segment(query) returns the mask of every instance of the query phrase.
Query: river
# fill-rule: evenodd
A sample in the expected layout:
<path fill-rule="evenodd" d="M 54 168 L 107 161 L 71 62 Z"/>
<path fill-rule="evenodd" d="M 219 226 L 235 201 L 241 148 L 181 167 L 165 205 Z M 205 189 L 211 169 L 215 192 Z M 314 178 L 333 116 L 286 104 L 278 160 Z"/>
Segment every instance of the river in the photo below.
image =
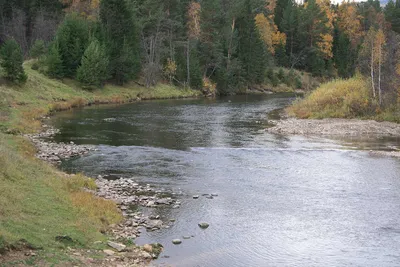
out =
<path fill-rule="evenodd" d="M 361 140 L 348 138 L 335 139 L 272 135 L 263 131 L 268 125 L 268 113 L 287 105 L 295 98 L 285 95 L 261 96 L 236 96 L 218 99 L 171 100 L 140 102 L 126 105 L 92 107 L 59 113 L 52 118 L 53 125 L 62 131 L 54 137 L 56 141 L 98 145 L 98 150 L 86 156 L 63 162 L 62 169 L 71 172 L 83 172 L 90 176 L 105 175 L 133 177 L 141 183 L 154 185 L 174 191 L 182 203 L 179 209 L 162 209 L 158 211 L 164 220 L 177 219 L 171 228 L 153 232 L 144 232 L 136 241 L 140 244 L 158 242 L 164 245 L 164 251 L 155 263 L 161 266 L 204 266 L 208 267 L 279 266 L 400 266 L 400 159 L 375 156 L 368 154 L 369 149 L 383 148 L 400 144 L 400 140 L 366 138 Z M 210 223 L 209 229 L 202 230 L 197 225 L 201 220 Z M 182 238 L 182 244 L 173 246 L 171 239 Z M 210 193 L 219 195 L 211 199 L 201 196 Z M 200 199 L 192 199 L 195 194 L 200 195 Z M 183 239 L 185 235 L 194 236 L 189 239 Z"/>

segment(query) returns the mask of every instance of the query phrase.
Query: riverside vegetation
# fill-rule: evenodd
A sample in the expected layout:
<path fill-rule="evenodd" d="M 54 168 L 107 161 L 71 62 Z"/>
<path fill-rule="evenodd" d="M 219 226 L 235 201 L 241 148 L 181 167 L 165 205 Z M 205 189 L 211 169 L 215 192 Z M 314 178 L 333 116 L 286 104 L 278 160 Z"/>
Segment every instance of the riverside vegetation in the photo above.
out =
<path fill-rule="evenodd" d="M 58 253 L 57 247 L 67 247 L 56 240 L 56 236 L 68 236 L 75 247 L 96 247 L 93 242 L 106 240 L 100 232 L 123 218 L 115 203 L 96 197 L 87 191 L 95 189 L 94 181 L 80 175 L 70 177 L 34 158 L 35 148 L 20 135 L 40 131 L 42 118 L 51 112 L 98 103 L 121 103 L 144 99 L 191 97 L 203 94 L 211 96 L 246 92 L 252 89 L 263 91 L 272 87 L 276 91 L 314 88 L 313 82 L 308 82 L 309 73 L 321 81 L 336 79 L 323 85 L 288 109 L 289 114 L 302 118 L 338 117 L 343 118 L 372 118 L 399 122 L 400 55 L 399 26 L 400 0 L 391 1 L 383 8 L 375 1 L 334 5 L 327 0 L 310 0 L 303 4 L 292 0 L 207 0 L 201 1 L 175 0 L 107 0 L 18 1 L 0 1 L 0 42 L 1 69 L 0 92 L 0 141 L 1 156 L 0 184 L 3 192 L 0 197 L 0 253 L 21 246 L 45 249 L 42 258 L 48 253 Z M 65 260 L 61 254 L 55 259 Z"/>

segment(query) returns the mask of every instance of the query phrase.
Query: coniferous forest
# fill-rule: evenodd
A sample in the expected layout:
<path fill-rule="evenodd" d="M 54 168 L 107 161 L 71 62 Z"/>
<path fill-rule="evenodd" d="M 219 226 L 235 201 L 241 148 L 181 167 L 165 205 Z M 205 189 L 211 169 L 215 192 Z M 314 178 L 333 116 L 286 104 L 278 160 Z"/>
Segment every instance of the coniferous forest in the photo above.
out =
<path fill-rule="evenodd" d="M 327 0 L 310 0 L 299 3 L 293 0 L 203 0 L 199 1 L 177 0 L 72 0 L 54 1 L 50 0 L 8 1 L 2 0 L 0 4 L 0 41 L 2 45 L 3 63 L 7 79 L 23 81 L 27 79 L 21 67 L 21 57 L 38 59 L 33 67 L 53 78 L 75 78 L 85 87 L 101 87 L 106 81 L 120 85 L 135 80 L 149 88 L 164 80 L 176 85 L 228 94 L 236 93 L 260 84 L 276 84 L 279 80 L 301 89 L 302 83 L 293 70 L 299 70 L 326 79 L 351 77 L 358 73 L 369 78 L 376 101 L 390 105 L 398 97 L 400 71 L 400 0 L 390 1 L 383 8 L 379 1 L 331 3 Z M 276 67 L 291 70 L 284 72 Z"/>

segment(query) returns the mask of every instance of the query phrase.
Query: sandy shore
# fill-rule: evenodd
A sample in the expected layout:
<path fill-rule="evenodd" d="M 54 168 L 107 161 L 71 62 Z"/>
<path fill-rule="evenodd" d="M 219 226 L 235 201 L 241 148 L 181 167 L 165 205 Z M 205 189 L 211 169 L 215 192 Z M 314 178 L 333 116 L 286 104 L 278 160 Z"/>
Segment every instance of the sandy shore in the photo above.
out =
<path fill-rule="evenodd" d="M 320 136 L 348 136 L 355 137 L 359 136 L 368 137 L 385 137 L 383 136 L 400 138 L 400 124 L 388 122 L 379 122 L 371 120 L 343 119 L 324 119 L 320 120 L 310 119 L 303 119 L 289 118 L 287 119 L 270 121 L 274 126 L 265 130 L 268 132 L 276 134 Z M 373 154 L 387 156 L 400 157 L 400 151 L 372 151 Z"/>

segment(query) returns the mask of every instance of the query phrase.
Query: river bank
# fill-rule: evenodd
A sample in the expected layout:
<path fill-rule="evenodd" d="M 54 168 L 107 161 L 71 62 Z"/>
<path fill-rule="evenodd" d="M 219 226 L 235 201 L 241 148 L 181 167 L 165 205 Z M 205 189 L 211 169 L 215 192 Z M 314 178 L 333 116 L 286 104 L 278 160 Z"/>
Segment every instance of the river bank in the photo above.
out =
<path fill-rule="evenodd" d="M 28 261 L 44 267 L 49 260 L 68 265 L 67 262 L 73 262 L 73 266 L 126 266 L 134 264 L 141 266 L 146 264 L 160 252 L 158 247 L 150 245 L 139 248 L 128 246 L 120 251 L 113 248 L 108 244 L 108 238 L 126 245 L 130 242 L 127 229 L 138 235 L 140 227 L 148 228 L 153 223 L 152 219 L 139 213 L 130 213 L 134 218 L 127 223 L 123 216 L 127 216 L 126 205 L 134 206 L 140 204 L 147 206 L 152 199 L 156 202 L 167 202 L 162 198 L 150 196 L 146 200 L 142 198 L 117 198 L 104 188 L 113 188 L 105 181 L 95 184 L 88 178 L 81 175 L 68 175 L 49 165 L 57 165 L 64 159 L 83 155 L 95 149 L 91 146 L 80 146 L 72 143 L 62 144 L 47 141 L 57 130 L 42 124 L 42 119 L 54 112 L 94 104 L 125 103 L 150 99 L 187 98 L 200 96 L 201 92 L 188 89 L 182 89 L 167 85 L 159 85 L 153 88 L 145 88 L 132 84 L 122 87 L 107 85 L 103 88 L 93 91 L 84 91 L 75 82 L 68 80 L 53 80 L 31 69 L 28 61 L 24 66 L 29 78 L 27 83 L 21 86 L 0 83 L 0 153 L 0 187 L 4 190 L 0 198 L 0 263 L 25 265 Z M 132 195 L 139 194 L 162 193 L 152 188 L 135 186 Z M 68 244 L 64 246 L 57 236 L 65 236 Z M 133 230 L 134 219 L 139 218 L 138 227 Z M 78 251 L 82 247 L 91 252 Z M 168 204 L 178 204 L 168 199 Z M 159 224 L 149 229 L 154 230 Z"/>

